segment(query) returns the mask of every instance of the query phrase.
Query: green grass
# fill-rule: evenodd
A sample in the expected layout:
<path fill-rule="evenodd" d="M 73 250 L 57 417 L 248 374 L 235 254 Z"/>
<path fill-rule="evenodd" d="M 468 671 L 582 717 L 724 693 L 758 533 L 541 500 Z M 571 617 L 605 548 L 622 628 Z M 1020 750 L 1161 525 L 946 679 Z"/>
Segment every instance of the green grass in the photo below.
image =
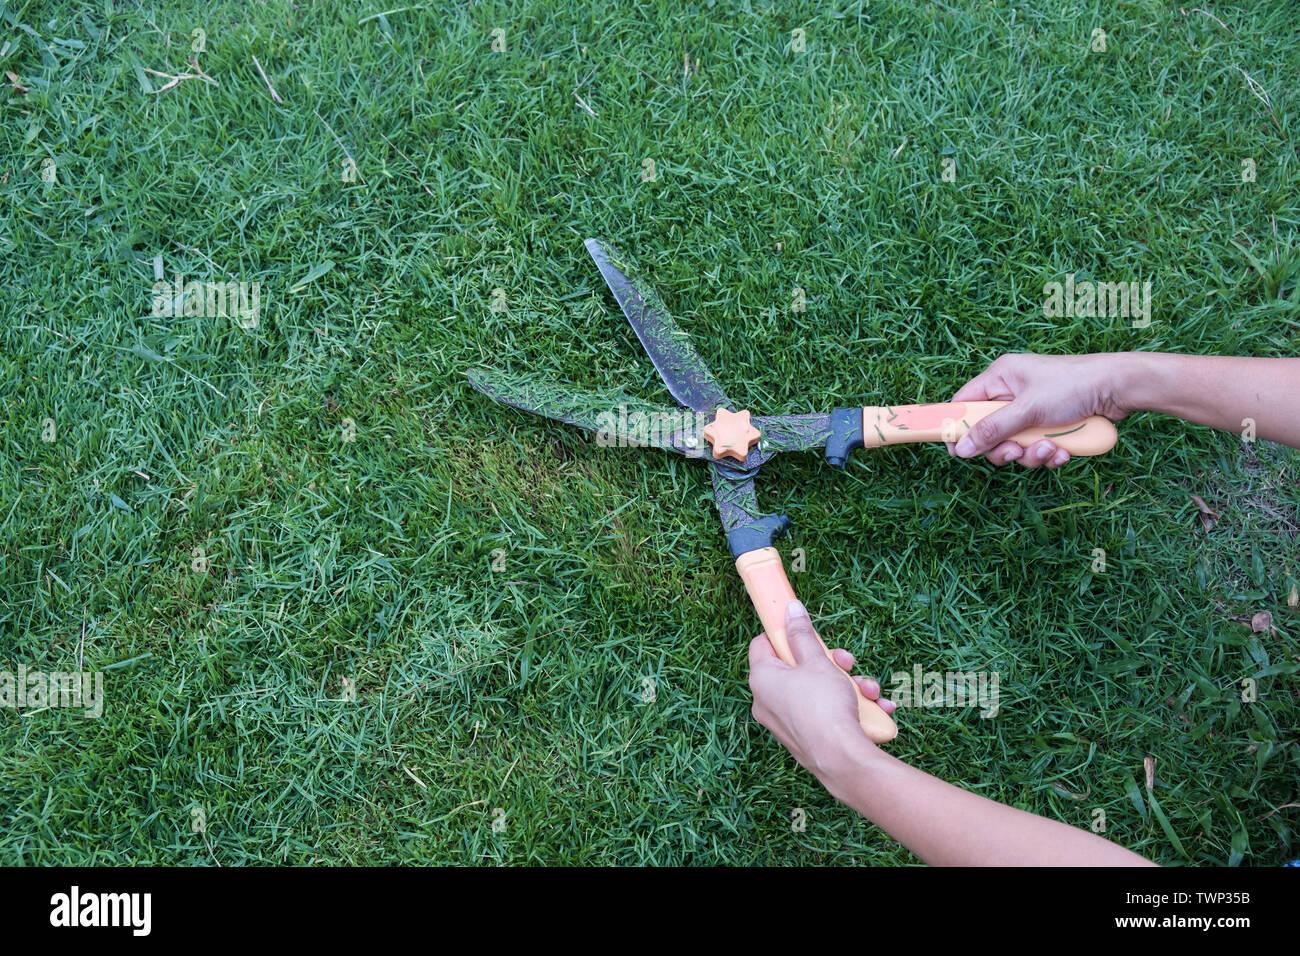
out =
<path fill-rule="evenodd" d="M 0 67 L 20 78 L 0 89 L 0 669 L 106 670 L 105 716 L 0 710 L 0 863 L 910 863 L 912 856 L 831 799 L 750 717 L 744 646 L 757 627 L 720 536 L 705 468 L 658 452 L 600 449 L 583 434 L 494 405 L 467 387 L 463 370 L 479 364 L 666 397 L 580 244 L 598 234 L 634 253 L 737 400 L 764 414 L 945 398 L 1002 351 L 1152 350 L 1281 356 L 1300 345 L 1297 88 L 1300 26 L 1285 1 L 1186 13 L 1166 3 L 593 4 L 560 13 L 544 2 L 386 5 L 178 2 L 155 9 L 105 2 L 9 3 L 0 14 Z M 794 582 L 821 625 L 871 671 L 998 669 L 1002 711 L 903 710 L 894 754 L 985 795 L 1082 827 L 1104 809 L 1108 836 L 1163 863 L 1272 865 L 1296 856 L 1298 617 L 1286 604 L 1300 574 L 1296 454 L 1150 415 L 1132 416 L 1112 454 L 1049 474 L 957 462 L 933 446 L 858 455 L 840 472 L 810 454 L 765 467 L 759 499 L 791 515 L 808 567 Z M 1154 282 L 1154 322 L 1044 319 L 1042 285 L 1065 275 Z M 261 321 L 150 315 L 154 256 L 191 279 L 261 282 Z M 158 90 L 187 65 L 193 29 L 206 31 L 201 78 Z M 1207 535 L 1189 494 L 1221 513 Z M 1248 620 L 1267 609 L 1276 629 L 1254 634 Z M 1239 701 L 1245 678 L 1258 679 L 1259 701 Z M 1107 52 L 1088 52 L 1093 28 L 1106 30 Z M 1091 574 L 1093 548 L 1107 550 L 1107 573 Z M 284 101 L 273 103 L 254 56 Z"/>

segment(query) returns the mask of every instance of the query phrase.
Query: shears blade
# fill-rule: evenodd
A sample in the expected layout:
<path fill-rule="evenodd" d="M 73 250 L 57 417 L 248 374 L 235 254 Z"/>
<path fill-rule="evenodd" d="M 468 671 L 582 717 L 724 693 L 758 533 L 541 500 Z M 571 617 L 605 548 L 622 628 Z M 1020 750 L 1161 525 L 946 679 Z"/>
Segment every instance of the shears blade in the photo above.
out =
<path fill-rule="evenodd" d="M 640 279 L 634 264 L 609 243 L 597 238 L 588 238 L 585 245 L 645 350 L 674 398 L 685 407 L 712 415 L 720 406 L 734 411 L 733 404 L 695 349 L 686 333 L 676 324 L 658 294 L 650 284 Z"/>
<path fill-rule="evenodd" d="M 629 396 L 617 389 L 577 390 L 535 375 L 506 374 L 492 369 L 475 368 L 467 371 L 468 380 L 474 388 L 498 402 L 525 412 L 565 423 L 596 433 L 597 442 L 610 447 L 656 447 L 694 458 L 714 460 L 701 434 L 708 417 L 694 411 L 652 403 Z"/>

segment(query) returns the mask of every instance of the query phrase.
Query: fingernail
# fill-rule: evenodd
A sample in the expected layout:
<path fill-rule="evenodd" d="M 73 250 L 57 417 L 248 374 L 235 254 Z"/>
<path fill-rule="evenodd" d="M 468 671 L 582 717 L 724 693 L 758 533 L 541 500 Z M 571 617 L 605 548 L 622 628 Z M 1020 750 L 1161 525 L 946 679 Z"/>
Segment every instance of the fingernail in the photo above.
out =
<path fill-rule="evenodd" d="M 1053 464 L 1058 465 L 1063 465 L 1068 459 L 1068 453 L 1063 450 L 1058 450 L 1053 459 Z"/>
<path fill-rule="evenodd" d="M 959 457 L 966 458 L 973 456 L 975 453 L 975 445 L 969 436 L 963 436 L 958 442 L 956 446 L 956 453 Z"/>
<path fill-rule="evenodd" d="M 786 617 L 787 621 L 801 617 L 807 616 L 807 612 L 805 606 L 797 599 L 789 602 L 786 609 Z"/>
<path fill-rule="evenodd" d="M 1037 458 L 1040 460 L 1047 460 L 1054 452 L 1054 448 L 1047 446 L 1040 446 L 1037 453 Z"/>
<path fill-rule="evenodd" d="M 1023 454 L 1023 448 L 1016 446 L 1007 452 L 1006 459 L 1007 462 L 1018 460 Z"/>

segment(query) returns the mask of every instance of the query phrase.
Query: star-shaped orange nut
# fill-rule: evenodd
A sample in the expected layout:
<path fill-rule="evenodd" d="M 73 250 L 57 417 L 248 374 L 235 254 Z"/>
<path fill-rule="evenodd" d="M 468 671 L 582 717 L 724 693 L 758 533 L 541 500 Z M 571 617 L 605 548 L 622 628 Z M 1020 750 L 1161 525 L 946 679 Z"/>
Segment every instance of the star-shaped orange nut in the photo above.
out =
<path fill-rule="evenodd" d="M 749 410 L 733 412 L 721 407 L 717 410 L 715 420 L 703 429 L 703 438 L 711 443 L 713 456 L 717 458 L 726 457 L 743 462 L 747 456 L 748 452 L 760 439 L 760 432 L 751 425 Z"/>

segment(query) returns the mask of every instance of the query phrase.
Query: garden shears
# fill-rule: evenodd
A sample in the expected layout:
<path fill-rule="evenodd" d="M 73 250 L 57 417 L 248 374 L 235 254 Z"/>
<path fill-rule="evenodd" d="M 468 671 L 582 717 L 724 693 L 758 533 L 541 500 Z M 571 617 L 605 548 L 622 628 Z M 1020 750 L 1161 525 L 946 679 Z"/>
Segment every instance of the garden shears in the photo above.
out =
<path fill-rule="evenodd" d="M 632 262 L 603 240 L 587 239 L 585 246 L 672 396 L 683 408 L 673 409 L 640 401 L 616 391 L 583 392 L 532 377 L 476 368 L 467 373 L 472 386 L 502 404 L 594 431 L 600 444 L 658 447 L 707 462 L 711 468 L 714 498 L 737 571 L 776 655 L 790 666 L 795 666 L 785 629 L 785 608 L 795 595 L 773 542 L 790 527 L 787 516 L 760 511 L 754 483 L 761 466 L 779 452 L 820 450 L 831 464 L 843 467 L 852 449 L 918 442 L 956 442 L 978 421 L 1007 402 L 995 401 L 838 408 L 825 413 L 761 416 L 736 408 L 653 289 L 640 276 Z M 1112 448 L 1118 436 L 1112 422 L 1102 416 L 1091 416 L 1069 425 L 1026 429 L 1011 438 L 1025 448 L 1046 437 L 1074 456 L 1100 455 Z M 857 698 L 859 723 L 869 738 L 878 743 L 893 739 L 898 732 L 893 720 L 873 701 L 864 696 L 846 672 Z"/>

